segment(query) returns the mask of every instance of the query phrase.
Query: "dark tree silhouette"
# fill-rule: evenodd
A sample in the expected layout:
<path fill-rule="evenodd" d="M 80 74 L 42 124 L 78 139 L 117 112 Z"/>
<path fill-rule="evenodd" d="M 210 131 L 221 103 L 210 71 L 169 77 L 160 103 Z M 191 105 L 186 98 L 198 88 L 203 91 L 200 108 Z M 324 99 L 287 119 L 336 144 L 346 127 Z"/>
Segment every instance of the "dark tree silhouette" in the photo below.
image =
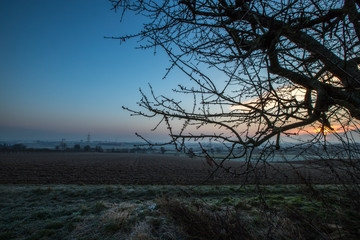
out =
<path fill-rule="evenodd" d="M 274 169 L 287 178 L 287 170 L 293 169 L 297 175 L 307 187 L 310 197 L 317 200 L 322 199 L 324 206 L 330 206 L 333 200 L 316 190 L 312 185 L 324 172 L 328 183 L 340 183 L 344 196 L 339 197 L 343 212 L 353 212 L 359 220 L 360 204 L 360 190 L 358 184 L 348 184 L 360 182 L 360 121 L 360 0 L 352 0 L 170 0 L 166 1 L 144 0 L 111 0 L 114 9 L 126 14 L 132 12 L 144 16 L 148 21 L 139 33 L 114 38 L 123 41 L 133 38 L 139 39 L 141 49 L 162 49 L 172 62 L 167 71 L 177 68 L 185 74 L 192 85 L 181 84 L 173 91 L 194 100 L 191 106 L 172 96 L 157 95 L 151 87 L 148 94 L 141 90 L 140 110 L 125 108 L 133 114 L 148 117 L 160 117 L 160 121 L 156 128 L 162 124 L 166 126 L 171 138 L 170 142 L 185 153 L 189 153 L 193 144 L 185 144 L 197 140 L 202 151 L 191 151 L 192 154 L 202 155 L 210 165 L 240 175 L 254 174 L 259 181 L 267 175 L 267 171 Z M 288 156 L 292 154 L 296 158 L 310 156 L 312 161 L 307 165 L 300 163 L 302 170 L 293 162 L 288 162 L 290 168 L 280 169 L 268 160 L 283 153 Z M 225 160 L 234 158 L 246 159 L 246 168 L 236 172 L 224 166 Z M 208 141 L 221 143 L 228 152 L 224 155 L 210 151 Z M 296 141 L 297 145 L 287 145 L 286 141 Z M 320 238 L 333 239 L 325 234 Z M 340 213 L 333 218 L 343 218 Z M 260 163 L 266 168 L 259 169 Z"/>
<path fill-rule="evenodd" d="M 86 147 L 85 145 L 83 149 L 85 149 L 83 150 L 87 152 L 91 151 L 91 146 L 89 145 L 86 145 Z"/>
<path fill-rule="evenodd" d="M 127 110 L 148 117 L 161 116 L 161 123 L 166 124 L 170 132 L 171 142 L 181 149 L 187 140 L 216 140 L 227 144 L 230 152 L 229 157 L 248 156 L 253 147 L 269 145 L 279 150 L 282 138 L 306 132 L 313 135 L 313 140 L 325 139 L 329 131 L 343 143 L 352 144 L 357 141 L 353 134 L 359 134 L 360 104 L 360 29 L 360 2 L 353 0 L 340 1 L 336 0 L 240 1 L 206 1 L 187 0 L 173 1 L 143 1 L 112 0 L 113 8 L 122 10 L 123 15 L 130 11 L 143 15 L 149 20 L 140 33 L 116 38 L 124 41 L 131 38 L 139 38 L 143 49 L 161 47 L 168 55 L 172 63 L 168 71 L 176 67 L 183 71 L 194 84 L 190 87 L 181 84 L 175 91 L 194 98 L 193 106 L 188 107 L 170 96 L 157 96 L 152 88 L 150 94 L 146 94 L 141 90 L 142 98 L 139 105 L 148 111 Z M 222 73 L 215 79 L 206 68 Z M 183 121 L 182 127 L 178 128 L 173 124 L 179 120 Z M 213 134 L 209 130 L 209 126 L 213 126 Z M 234 152 L 239 147 L 243 150 Z"/>
<path fill-rule="evenodd" d="M 75 144 L 73 148 L 75 151 L 80 151 L 81 149 L 81 148 L 80 144 Z"/>
<path fill-rule="evenodd" d="M 160 151 L 163 155 L 166 151 L 167 150 L 163 147 L 162 148 L 161 146 Z"/>

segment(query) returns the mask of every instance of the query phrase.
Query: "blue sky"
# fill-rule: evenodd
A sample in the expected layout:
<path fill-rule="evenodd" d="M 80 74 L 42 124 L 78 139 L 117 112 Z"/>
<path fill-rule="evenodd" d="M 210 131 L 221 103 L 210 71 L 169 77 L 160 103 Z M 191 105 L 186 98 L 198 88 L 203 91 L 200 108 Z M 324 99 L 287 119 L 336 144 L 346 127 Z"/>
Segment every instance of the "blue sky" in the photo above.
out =
<path fill-rule="evenodd" d="M 167 91 L 176 85 L 179 78 L 175 73 L 165 80 L 161 80 L 169 64 L 167 57 L 159 51 L 155 56 L 152 50 L 145 51 L 134 49 L 137 43 L 132 41 L 121 44 L 116 40 L 103 39 L 107 36 L 118 36 L 136 32 L 142 26 L 142 19 L 137 16 L 126 16 L 125 21 L 120 24 L 120 14 L 111 10 L 111 4 L 106 0 L 15 0 L 0 0 L 0 140 L 54 140 L 65 138 L 70 140 L 85 139 L 89 132 L 94 140 L 138 140 L 133 133 L 138 132 L 146 135 L 156 123 L 147 119 L 130 117 L 128 113 L 120 108 L 124 105 L 136 109 L 136 103 L 140 98 L 139 87 L 147 88 L 147 84 L 151 83 L 159 92 Z M 160 133 L 151 137 L 161 139 Z"/>
<path fill-rule="evenodd" d="M 135 49 L 138 43 L 134 40 L 121 44 L 118 40 L 105 39 L 104 36 L 122 36 L 140 31 L 143 21 L 142 17 L 126 14 L 124 21 L 120 24 L 120 13 L 114 13 L 108 0 L 0 0 L 0 141 L 13 140 L 77 140 L 86 139 L 89 132 L 94 140 L 125 141 L 140 140 L 135 135 L 135 131 L 155 141 L 162 141 L 167 134 L 166 129 L 155 133 L 149 131 L 158 123 L 153 119 L 134 117 L 120 107 L 125 106 L 136 109 L 136 102 L 140 100 L 139 88 L 148 89 L 148 83 L 152 84 L 157 93 L 169 96 L 171 90 L 181 83 L 188 82 L 187 77 L 174 70 L 165 80 L 162 80 L 170 64 L 166 55 L 160 51 L 155 55 L 151 49 L 146 51 Z M 212 77 L 221 81 L 222 76 L 208 70 Z"/>

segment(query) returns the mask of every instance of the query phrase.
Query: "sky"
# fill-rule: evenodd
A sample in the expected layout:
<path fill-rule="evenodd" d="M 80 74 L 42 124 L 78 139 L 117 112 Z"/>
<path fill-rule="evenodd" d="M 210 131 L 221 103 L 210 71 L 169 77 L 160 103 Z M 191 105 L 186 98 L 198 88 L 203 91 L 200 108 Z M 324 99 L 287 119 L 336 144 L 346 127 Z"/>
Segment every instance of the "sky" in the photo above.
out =
<path fill-rule="evenodd" d="M 108 39 L 104 37 L 121 36 L 138 32 L 142 26 L 144 19 L 135 15 L 126 15 L 121 23 L 121 13 L 111 10 L 111 3 L 106 0 L 0 0 L 0 141 L 23 140 L 86 140 L 89 133 L 92 140 L 121 141 L 136 141 L 140 140 L 134 133 L 139 133 L 153 141 L 167 141 L 167 129 L 161 129 L 155 133 L 149 131 L 157 125 L 157 119 L 148 119 L 141 117 L 131 117 L 129 112 L 122 109 L 122 105 L 134 109 L 139 109 L 136 104 L 141 98 L 139 88 L 148 89 L 149 82 L 158 95 L 164 93 L 168 97 L 171 90 L 188 79 L 178 71 L 174 71 L 163 81 L 167 66 L 171 65 L 166 54 L 158 50 L 156 54 L 151 50 L 140 50 L 135 48 L 140 44 L 133 40 L 120 44 L 119 40 Z M 221 77 L 215 75 L 217 80 Z"/>
<path fill-rule="evenodd" d="M 173 74 L 163 81 L 169 62 L 164 53 L 135 49 L 137 41 L 130 41 L 122 44 L 117 40 L 105 39 L 104 37 L 119 36 L 134 33 L 142 27 L 142 20 L 139 16 L 126 15 L 124 21 L 120 23 L 121 15 L 112 11 L 110 3 L 106 0 L 0 0 L 0 141 L 17 140 L 58 140 L 64 138 L 68 140 L 78 140 L 85 139 L 89 133 L 93 140 L 126 141 L 140 140 L 134 134 L 138 131 L 146 136 L 151 134 L 152 138 L 160 140 L 166 135 L 165 131 L 154 135 L 148 131 L 156 125 L 155 121 L 138 117 L 131 117 L 129 113 L 123 110 L 122 106 L 136 108 L 136 102 L 140 100 L 139 88 L 146 88 L 149 82 L 160 93 L 166 91 L 177 85 L 180 76 Z"/>

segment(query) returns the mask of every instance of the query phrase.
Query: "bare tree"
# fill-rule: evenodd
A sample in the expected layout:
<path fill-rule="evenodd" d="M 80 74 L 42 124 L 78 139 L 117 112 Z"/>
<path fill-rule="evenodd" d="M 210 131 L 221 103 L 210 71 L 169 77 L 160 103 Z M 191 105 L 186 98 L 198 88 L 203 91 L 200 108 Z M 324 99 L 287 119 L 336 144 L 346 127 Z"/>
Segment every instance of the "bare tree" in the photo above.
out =
<path fill-rule="evenodd" d="M 144 16 L 150 21 L 145 23 L 142 31 L 136 34 L 116 38 L 124 41 L 131 38 L 139 38 L 141 43 L 140 48 L 162 48 L 168 55 L 172 63 L 168 70 L 179 68 L 193 82 L 193 86 L 180 85 L 174 91 L 194 100 L 191 107 L 169 96 L 157 96 L 152 88 L 150 94 L 143 93 L 139 105 L 147 111 L 127 110 L 146 117 L 162 116 L 159 124 L 164 123 L 169 130 L 172 144 L 183 150 L 186 142 L 192 140 L 203 141 L 208 139 L 224 143 L 230 152 L 227 158 L 249 157 L 254 147 L 262 145 L 274 149 L 279 149 L 281 140 L 305 133 L 312 135 L 311 141 L 325 143 L 327 131 L 337 137 L 339 142 L 346 145 L 355 144 L 358 138 L 353 134 L 359 134 L 360 106 L 360 2 L 356 0 L 310 0 L 272 0 L 268 1 L 224 0 L 215 1 L 211 0 L 148 1 L 111 0 L 114 10 L 121 10 L 124 15 L 128 10 Z M 208 71 L 209 67 L 212 73 L 217 70 L 218 80 Z M 180 119 L 183 127 L 178 127 Z"/>
<path fill-rule="evenodd" d="M 191 84 L 179 84 L 172 96 L 157 95 L 151 87 L 149 94 L 141 91 L 142 97 L 139 103 L 142 110 L 127 109 L 135 115 L 160 119 L 158 126 L 165 125 L 169 131 L 170 143 L 186 153 L 191 149 L 186 143 L 195 141 L 199 143 L 201 151 L 191 151 L 197 155 L 202 155 L 209 165 L 247 177 L 252 174 L 255 183 L 261 183 L 261 179 L 270 169 L 286 177 L 286 172 L 290 171 L 307 186 L 312 199 L 324 199 L 323 204 L 332 211 L 330 198 L 313 190 L 314 176 L 318 177 L 325 172 L 326 183 L 340 183 L 344 196 L 336 200 L 345 212 L 360 213 L 360 144 L 360 47 L 360 0 L 352 0 L 168 0 L 164 1 L 148 0 L 111 0 L 114 9 L 126 15 L 128 11 L 145 16 L 148 21 L 139 33 L 115 38 L 124 41 L 133 38 L 140 40 L 140 49 L 164 49 L 171 62 L 168 72 L 177 67 L 187 76 Z M 315 164 L 300 164 L 302 168 L 298 169 L 294 161 L 290 161 L 280 169 L 268 162 L 273 156 L 290 153 L 297 158 L 307 156 L 317 160 Z M 238 172 L 223 165 L 226 159 L 240 158 L 246 160 L 245 168 Z M 226 155 L 213 152 L 206 141 L 219 142 L 226 151 Z M 191 105 L 183 102 L 184 98 L 193 100 Z M 173 99 L 177 94 L 183 94 L 183 99 Z M 296 141 L 297 145 L 287 145 L 286 141 Z M 259 162 L 267 167 L 259 169 Z M 316 233 L 323 231 L 315 226 Z M 343 218 L 339 210 L 338 219 Z"/>

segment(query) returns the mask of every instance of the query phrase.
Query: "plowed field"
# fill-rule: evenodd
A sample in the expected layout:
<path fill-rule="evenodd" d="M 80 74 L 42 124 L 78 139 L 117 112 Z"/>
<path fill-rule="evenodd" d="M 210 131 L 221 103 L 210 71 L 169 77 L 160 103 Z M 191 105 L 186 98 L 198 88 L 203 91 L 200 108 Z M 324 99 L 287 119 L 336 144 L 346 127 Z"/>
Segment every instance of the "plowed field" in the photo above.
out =
<path fill-rule="evenodd" d="M 259 163 L 256 167 L 250 166 L 243 162 L 226 162 L 225 166 L 238 173 L 237 177 L 229 174 L 223 169 L 216 170 L 216 166 L 210 166 L 204 159 L 183 157 L 171 155 L 106 153 L 40 153 L 23 152 L 19 153 L 0 153 L 0 184 L 123 184 L 164 184 L 168 185 L 177 184 L 187 185 L 192 184 L 223 184 L 258 183 L 269 184 L 282 183 L 286 184 L 299 183 L 307 179 L 315 183 L 333 183 L 337 180 L 322 166 L 311 164 L 296 164 L 292 166 L 285 163 L 276 163 L 271 165 Z"/>

